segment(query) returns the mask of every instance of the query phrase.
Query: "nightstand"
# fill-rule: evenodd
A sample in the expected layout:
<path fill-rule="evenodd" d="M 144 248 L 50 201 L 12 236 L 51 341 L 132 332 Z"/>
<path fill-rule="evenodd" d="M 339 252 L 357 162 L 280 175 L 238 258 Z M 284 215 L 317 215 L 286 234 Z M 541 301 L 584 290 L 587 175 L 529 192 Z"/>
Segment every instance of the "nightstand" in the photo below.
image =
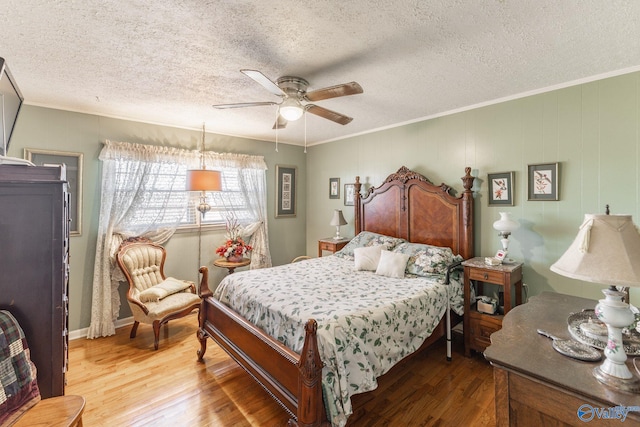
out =
<path fill-rule="evenodd" d="M 351 240 L 347 238 L 343 238 L 338 240 L 333 238 L 327 238 L 318 240 L 318 257 L 322 257 L 323 251 L 329 251 L 333 253 L 337 252 L 345 246 L 345 245 Z"/>
<path fill-rule="evenodd" d="M 512 308 L 512 288 L 515 288 L 515 305 L 520 305 L 522 301 L 522 263 L 514 263 L 491 266 L 485 264 L 484 257 L 476 257 L 463 262 L 464 272 L 464 324 L 463 328 L 465 348 L 465 355 L 469 357 L 471 350 L 483 352 L 490 344 L 490 335 L 494 332 L 501 329 L 504 315 L 496 314 L 492 315 L 478 312 L 475 304 L 470 301 L 471 295 L 470 291 L 473 280 L 476 287 L 476 296 L 482 295 L 483 289 L 483 283 L 489 283 L 503 287 L 504 303 L 504 314 Z"/>
<path fill-rule="evenodd" d="M 252 261 L 248 258 L 243 258 L 242 261 L 237 262 L 233 262 L 229 261 L 224 258 L 219 258 L 212 263 L 217 267 L 224 268 L 228 269 L 228 274 L 232 274 L 236 268 L 243 267 L 249 265 Z"/>

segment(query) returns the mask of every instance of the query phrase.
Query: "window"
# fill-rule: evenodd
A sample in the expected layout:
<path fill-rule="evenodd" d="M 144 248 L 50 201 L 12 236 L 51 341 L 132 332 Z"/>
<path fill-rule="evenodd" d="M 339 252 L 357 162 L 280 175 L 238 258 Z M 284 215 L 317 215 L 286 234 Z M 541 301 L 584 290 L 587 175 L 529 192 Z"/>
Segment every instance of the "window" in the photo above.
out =
<path fill-rule="evenodd" d="M 179 228 L 187 229 L 200 225 L 201 220 L 203 226 L 223 226 L 230 212 L 242 223 L 253 223 L 266 221 L 266 166 L 263 157 L 229 153 L 204 152 L 207 168 L 221 171 L 223 191 L 208 192 L 206 201 L 211 207 L 203 219 L 197 208 L 200 202 L 200 193 L 185 191 L 187 169 L 199 168 L 200 161 L 199 154 L 192 151 L 170 147 L 114 142 L 107 142 L 100 156 L 103 163 L 103 175 L 101 217 L 104 213 L 114 231 L 126 234 L 137 235 L 162 228 L 174 229 Z"/>

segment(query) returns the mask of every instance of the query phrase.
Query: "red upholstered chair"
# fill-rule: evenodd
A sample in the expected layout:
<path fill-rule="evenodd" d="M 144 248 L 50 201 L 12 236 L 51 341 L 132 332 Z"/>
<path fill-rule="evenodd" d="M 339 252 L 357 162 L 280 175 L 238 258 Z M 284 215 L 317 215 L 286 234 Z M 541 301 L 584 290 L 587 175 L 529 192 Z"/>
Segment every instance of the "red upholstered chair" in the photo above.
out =
<path fill-rule="evenodd" d="M 24 333 L 17 321 L 8 311 L 0 310 L 0 427 L 11 426 L 15 427 L 40 425 L 55 426 L 82 427 L 82 416 L 85 405 L 85 399 L 81 396 L 70 395 L 41 399 L 37 383 L 37 370 L 30 358 L 30 353 Z"/>
<path fill-rule="evenodd" d="M 122 243 L 116 256 L 117 263 L 124 274 L 129 284 L 127 299 L 134 318 L 134 322 L 129 338 L 135 338 L 139 322 L 153 325 L 155 339 L 154 348 L 158 350 L 160 327 L 171 320 L 185 316 L 199 308 L 202 299 L 196 294 L 195 283 L 164 276 L 164 267 L 166 252 L 164 247 L 139 238 L 127 239 Z"/>

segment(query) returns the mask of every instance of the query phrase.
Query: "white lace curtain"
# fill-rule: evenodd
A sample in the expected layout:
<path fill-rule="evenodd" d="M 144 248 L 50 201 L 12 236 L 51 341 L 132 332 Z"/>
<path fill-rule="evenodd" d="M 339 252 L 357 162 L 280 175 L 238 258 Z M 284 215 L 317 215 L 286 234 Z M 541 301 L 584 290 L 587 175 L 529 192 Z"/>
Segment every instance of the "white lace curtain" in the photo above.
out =
<path fill-rule="evenodd" d="M 131 236 L 145 236 L 158 243 L 164 243 L 172 236 L 188 208 L 188 193 L 184 190 L 186 170 L 200 167 L 200 152 L 167 147 L 107 141 L 99 157 L 102 162 L 102 181 L 100 214 L 94 268 L 91 323 L 86 337 L 93 338 L 115 334 L 115 321 L 118 316 L 120 305 L 118 290 L 119 282 L 124 279 L 116 266 L 114 256 L 122 240 Z M 205 152 L 205 163 L 211 168 L 229 167 L 238 169 L 242 192 L 253 215 L 252 224 L 245 224 L 247 229 L 254 229 L 249 243 L 255 248 L 252 254 L 252 268 L 267 267 L 271 265 L 267 234 L 266 195 L 266 166 L 263 157 L 222 153 Z M 152 192 L 157 179 L 170 180 L 170 191 Z M 183 199 L 183 209 L 164 209 L 172 199 L 175 204 L 176 197 Z M 142 225 L 136 220 L 141 215 L 148 216 L 150 211 L 154 212 L 154 217 L 144 223 L 153 225 Z M 225 202 L 224 191 L 215 195 L 226 207 L 230 202 Z"/>

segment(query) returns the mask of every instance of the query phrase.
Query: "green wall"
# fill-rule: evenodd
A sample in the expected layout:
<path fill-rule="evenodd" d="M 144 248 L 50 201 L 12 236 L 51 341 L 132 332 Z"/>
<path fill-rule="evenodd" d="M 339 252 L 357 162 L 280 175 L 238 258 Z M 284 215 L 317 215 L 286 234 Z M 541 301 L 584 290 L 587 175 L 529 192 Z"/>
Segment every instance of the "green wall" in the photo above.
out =
<path fill-rule="evenodd" d="M 342 209 L 349 224 L 342 228 L 342 235 L 353 236 L 353 209 L 343 205 L 343 184 L 353 182 L 358 174 L 365 185 L 378 185 L 389 174 L 403 165 L 422 173 L 437 185 L 443 181 L 459 193 L 465 166 L 470 166 L 475 177 L 475 224 L 476 256 L 493 255 L 500 245 L 492 224 L 503 210 L 509 211 L 522 225 L 510 238 L 510 256 L 525 262 L 524 273 L 530 296 L 549 290 L 597 299 L 603 286 L 567 279 L 550 271 L 549 266 L 570 246 L 585 213 L 603 213 L 605 204 L 610 204 L 613 213 L 632 214 L 637 224 L 640 214 L 640 73 L 632 73 L 368 134 L 310 147 L 306 156 L 301 147 L 281 144 L 277 153 L 273 143 L 207 133 L 207 150 L 263 155 L 268 165 L 267 181 L 269 192 L 274 190 L 275 164 L 298 166 L 298 204 L 296 218 L 274 218 L 274 194 L 269 194 L 269 237 L 274 265 L 282 264 L 303 253 L 316 257 L 318 239 L 334 235 L 335 228 L 329 225 L 333 209 Z M 74 331 L 87 327 L 90 320 L 93 267 L 99 207 L 100 175 L 99 152 L 105 139 L 197 149 L 201 136 L 200 130 L 187 130 L 25 105 L 18 120 L 9 155 L 22 158 L 24 148 L 84 152 L 83 235 L 71 238 L 70 329 Z M 560 162 L 560 201 L 527 201 L 527 164 Z M 197 232 L 175 234 L 167 245 L 169 253 L 166 269 L 168 274 L 195 280 L 197 276 Z M 501 208 L 487 206 L 487 173 L 515 171 L 515 205 Z M 203 233 L 203 264 L 210 264 L 215 257 L 214 249 L 223 239 L 222 231 Z M 341 178 L 341 199 L 329 199 L 329 178 Z M 225 274 L 219 269 L 212 269 L 211 282 L 215 286 Z M 123 297 L 120 319 L 131 315 Z M 632 303 L 640 306 L 640 292 L 633 290 Z"/>
<path fill-rule="evenodd" d="M 70 308 L 69 327 L 72 332 L 88 327 L 90 321 L 93 272 L 99 213 L 101 178 L 101 163 L 98 158 L 103 142 L 107 140 L 159 145 L 167 145 L 197 150 L 201 140 L 201 131 L 181 129 L 33 106 L 24 105 L 17 122 L 8 155 L 15 157 L 23 157 L 23 148 L 31 148 L 56 151 L 80 152 L 84 153 L 82 235 L 71 237 L 70 254 Z M 208 133 L 206 137 L 206 149 L 211 151 L 240 153 L 264 156 L 267 166 L 267 187 L 271 193 L 275 185 L 275 166 L 279 164 L 298 166 L 298 187 L 302 189 L 306 186 L 305 164 L 306 158 L 302 147 L 280 144 L 278 153 L 273 143 Z M 274 265 L 282 264 L 305 252 L 306 208 L 306 193 L 298 190 L 297 217 L 275 219 L 274 210 L 275 197 L 269 194 L 268 202 L 270 246 Z M 198 232 L 182 232 L 175 234 L 166 245 L 168 253 L 165 274 L 196 281 L 198 277 Z M 211 266 L 216 256 L 214 250 L 224 240 L 224 230 L 202 232 L 202 264 Z M 131 314 L 125 298 L 125 286 L 120 287 L 121 302 L 120 319 L 128 318 Z M 210 286 L 216 286 L 227 271 L 210 267 Z"/>
<path fill-rule="evenodd" d="M 510 257 L 524 262 L 524 282 L 529 285 L 529 296 L 548 290 L 596 299 L 602 298 L 602 286 L 561 277 L 548 268 L 560 257 L 574 239 L 585 213 L 603 213 L 607 203 L 614 214 L 631 214 L 637 225 L 640 218 L 640 89 L 640 72 L 624 75 L 484 107 L 386 130 L 311 147 L 307 159 L 307 254 L 316 255 L 317 239 L 333 235 L 334 228 L 328 225 L 333 209 L 342 209 L 349 224 L 342 228 L 344 236 L 353 236 L 353 208 L 344 206 L 342 200 L 328 199 L 328 178 L 339 177 L 342 184 L 353 182 L 358 174 L 364 183 L 379 185 L 387 175 L 404 165 L 423 174 L 436 184 L 444 182 L 460 193 L 465 166 L 470 166 L 475 177 L 475 251 L 477 256 L 491 256 L 500 247 L 499 238 L 492 226 L 500 211 L 509 211 L 522 226 L 510 238 Z M 527 201 L 527 164 L 560 162 L 560 201 Z M 488 207 L 487 173 L 515 171 L 515 206 Z M 640 290 L 631 290 L 631 302 L 640 306 Z"/>

